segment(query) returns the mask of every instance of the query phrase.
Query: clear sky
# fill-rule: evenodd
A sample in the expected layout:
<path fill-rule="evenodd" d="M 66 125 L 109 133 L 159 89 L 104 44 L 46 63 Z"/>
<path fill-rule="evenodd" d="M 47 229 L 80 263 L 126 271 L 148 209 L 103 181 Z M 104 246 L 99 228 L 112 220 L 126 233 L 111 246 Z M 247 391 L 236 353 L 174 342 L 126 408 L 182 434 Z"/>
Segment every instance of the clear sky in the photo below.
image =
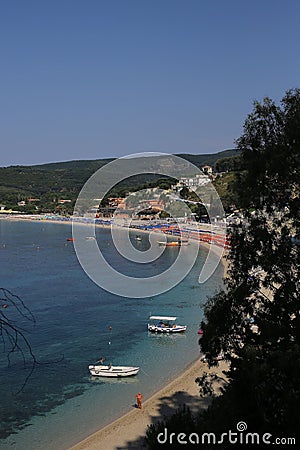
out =
<path fill-rule="evenodd" d="M 253 100 L 269 96 L 277 101 L 282 97 L 287 89 L 300 86 L 300 61 L 299 54 L 300 32 L 300 2 L 296 0 L 221 0 L 0 0 L 0 166 L 15 164 L 32 164 L 75 159 L 93 159 L 146 151 L 163 151 L 169 153 L 212 153 L 234 146 L 234 139 L 241 134 L 243 121 L 252 108 Z"/>

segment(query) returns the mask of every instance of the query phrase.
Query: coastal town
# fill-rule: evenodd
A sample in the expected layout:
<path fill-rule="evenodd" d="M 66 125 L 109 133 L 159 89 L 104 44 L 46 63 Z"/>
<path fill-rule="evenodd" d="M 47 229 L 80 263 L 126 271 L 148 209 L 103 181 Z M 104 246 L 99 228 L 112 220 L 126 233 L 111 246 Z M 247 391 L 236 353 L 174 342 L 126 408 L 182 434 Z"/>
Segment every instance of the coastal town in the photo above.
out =
<path fill-rule="evenodd" d="M 201 173 L 188 177 L 182 177 L 172 183 L 167 178 L 152 183 L 151 188 L 146 185 L 140 186 L 138 182 L 133 190 L 124 189 L 121 196 L 113 196 L 108 194 L 103 198 L 95 198 L 94 203 L 85 214 L 98 219 L 110 219 L 117 213 L 118 218 L 129 219 L 152 220 L 167 219 L 169 215 L 166 211 L 171 203 L 175 201 L 183 201 L 187 203 L 191 211 L 187 221 L 208 222 L 208 211 L 210 207 L 210 198 L 207 198 L 205 187 L 210 184 L 218 186 L 224 182 L 226 191 L 227 182 L 225 178 L 234 176 L 236 172 L 216 172 L 212 166 L 207 165 L 200 167 Z M 66 198 L 59 197 L 54 190 L 51 198 L 51 193 L 44 194 L 36 198 L 22 194 L 21 181 L 15 181 L 15 194 L 6 194 L 0 198 L 0 217 L 10 216 L 39 217 L 58 219 L 72 216 L 76 200 L 73 194 Z M 226 206 L 227 217 L 234 218 L 237 212 L 236 205 L 233 203 Z M 228 160 L 236 160 L 234 153 L 232 157 L 224 158 Z M 219 218 L 218 214 L 214 214 L 215 221 Z M 184 217 L 176 217 L 182 221 Z M 42 192 L 42 186 L 38 189 Z"/>
<path fill-rule="evenodd" d="M 223 215 L 212 215 L 209 200 L 205 191 L 205 187 L 223 174 L 215 173 L 212 166 L 205 165 L 201 167 L 202 173 L 181 178 L 167 189 L 161 189 L 161 187 L 152 187 L 126 193 L 126 197 L 109 197 L 94 199 L 94 205 L 87 210 L 83 217 L 78 217 L 76 211 L 72 214 L 67 214 L 66 209 L 61 209 L 61 213 L 43 213 L 40 204 L 40 199 L 28 198 L 17 203 L 19 210 L 7 209 L 5 204 L 0 205 L 0 218 L 12 218 L 16 220 L 40 220 L 44 221 L 93 223 L 104 226 L 116 225 L 137 230 L 150 231 L 165 234 L 172 238 L 190 239 L 215 245 L 229 249 L 229 240 L 226 236 L 226 226 L 242 220 L 242 214 L 237 210 L 227 213 L 219 212 Z M 52 204 L 55 211 L 66 206 L 74 206 L 74 201 L 67 199 L 59 199 Z M 28 205 L 32 205 L 36 210 L 36 214 L 26 214 L 25 210 Z M 181 207 L 182 202 L 187 203 L 189 213 L 182 211 Z M 172 204 L 173 217 L 168 213 Z M 207 203 L 201 199 L 201 192 Z M 232 205 L 232 209 L 236 206 Z"/>
<path fill-rule="evenodd" d="M 0 450 L 166 450 L 170 449 L 235 450 L 264 449 L 266 445 L 300 449 L 300 118 L 299 1 L 205 2 L 197 0 L 159 0 L 17 1 L 1 3 L 1 27 L 0 288 Z"/>

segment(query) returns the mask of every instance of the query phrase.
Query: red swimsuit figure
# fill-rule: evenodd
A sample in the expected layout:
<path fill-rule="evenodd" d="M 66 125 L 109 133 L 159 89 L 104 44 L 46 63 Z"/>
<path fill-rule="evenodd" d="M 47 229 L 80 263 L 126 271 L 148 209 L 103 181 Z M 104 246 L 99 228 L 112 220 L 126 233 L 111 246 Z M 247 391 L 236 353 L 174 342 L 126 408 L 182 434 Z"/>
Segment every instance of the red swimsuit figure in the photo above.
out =
<path fill-rule="evenodd" d="M 142 394 L 140 393 L 139 393 L 135 396 L 137 400 L 137 407 L 140 409 L 142 409 L 142 399 L 144 398 Z"/>

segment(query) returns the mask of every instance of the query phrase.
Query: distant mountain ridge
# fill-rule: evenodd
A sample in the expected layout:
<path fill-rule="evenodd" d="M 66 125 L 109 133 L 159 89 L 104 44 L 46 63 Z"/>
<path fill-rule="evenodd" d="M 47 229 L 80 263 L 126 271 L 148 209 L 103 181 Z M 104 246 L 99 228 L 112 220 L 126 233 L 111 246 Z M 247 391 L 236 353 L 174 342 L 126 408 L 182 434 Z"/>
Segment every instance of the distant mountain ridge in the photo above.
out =
<path fill-rule="evenodd" d="M 74 160 L 59 162 L 54 162 L 41 164 L 31 165 L 16 165 L 6 166 L 0 167 L 0 169 L 21 168 L 28 169 L 33 168 L 39 170 L 49 170 L 72 169 L 76 169 L 80 168 L 84 169 L 88 168 L 98 170 L 96 169 L 118 158 L 103 158 L 105 159 L 83 160 Z M 235 156 L 240 152 L 236 149 L 227 149 L 216 153 L 202 154 L 191 154 L 187 153 L 175 154 L 191 162 L 196 165 L 209 165 L 214 166 L 217 160 L 222 158 Z"/>
<path fill-rule="evenodd" d="M 228 149 L 212 154 L 202 154 L 198 155 L 190 154 L 177 154 L 176 156 L 182 157 L 198 167 L 200 167 L 204 165 L 209 165 L 215 168 L 216 163 L 219 159 L 228 158 L 234 157 L 240 154 L 240 151 L 236 149 Z"/>
<path fill-rule="evenodd" d="M 75 199 L 84 184 L 93 173 L 106 164 L 114 160 L 116 158 L 105 158 L 107 159 L 89 160 L 78 160 L 25 166 L 21 165 L 5 167 L 0 167 L 0 203 L 14 205 L 19 201 L 29 197 L 36 197 L 40 198 L 42 196 L 52 198 L 54 193 L 57 197 Z M 238 155 L 238 151 L 234 149 L 230 149 L 212 154 L 203 154 L 199 155 L 189 154 L 179 154 L 176 155 L 189 161 L 198 167 L 205 165 L 209 165 L 215 167 L 217 161 L 224 158 L 228 158 Z M 150 178 L 146 175 L 140 175 L 139 182 L 149 182 Z"/>

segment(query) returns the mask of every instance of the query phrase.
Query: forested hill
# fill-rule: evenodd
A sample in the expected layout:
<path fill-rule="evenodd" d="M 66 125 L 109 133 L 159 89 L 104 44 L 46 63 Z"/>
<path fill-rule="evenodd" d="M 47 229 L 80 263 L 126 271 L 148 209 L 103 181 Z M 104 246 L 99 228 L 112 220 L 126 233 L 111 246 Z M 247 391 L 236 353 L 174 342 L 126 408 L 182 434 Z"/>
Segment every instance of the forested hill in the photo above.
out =
<path fill-rule="evenodd" d="M 21 200 L 26 197 L 39 197 L 49 194 L 56 193 L 67 198 L 74 198 L 78 193 L 87 179 L 98 169 L 114 159 L 100 159 L 98 160 L 84 160 L 61 162 L 29 166 L 12 166 L 0 168 L 0 203 L 8 203 L 15 204 L 16 200 Z M 178 155 L 199 167 L 206 165 L 214 166 L 218 160 L 237 155 L 236 150 L 231 149 L 212 154 L 193 155 L 191 154 L 182 154 Z M 150 181 L 145 177 L 145 182 Z"/>
<path fill-rule="evenodd" d="M 98 169 L 109 162 L 114 160 L 114 158 L 107 158 L 109 159 L 86 160 L 77 160 L 62 162 L 51 163 L 47 163 L 42 165 L 26 166 L 20 166 L 40 170 L 61 170 L 76 169 L 89 170 L 94 171 Z M 216 161 L 223 158 L 235 156 L 238 154 L 238 150 L 233 149 L 226 150 L 211 154 L 202 154 L 198 155 L 192 154 L 177 154 L 177 156 L 181 157 L 189 161 L 199 167 L 204 165 L 208 165 L 215 166 Z M 16 166 L 11 166 L 10 168 Z"/>

